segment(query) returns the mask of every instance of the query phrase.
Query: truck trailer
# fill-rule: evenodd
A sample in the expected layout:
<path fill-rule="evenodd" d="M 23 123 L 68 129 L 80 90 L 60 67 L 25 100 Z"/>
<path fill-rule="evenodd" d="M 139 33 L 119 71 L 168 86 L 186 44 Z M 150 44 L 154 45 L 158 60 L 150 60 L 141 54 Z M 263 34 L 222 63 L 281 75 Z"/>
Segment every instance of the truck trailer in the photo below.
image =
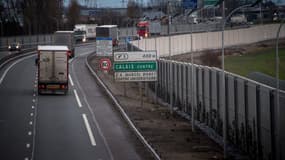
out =
<path fill-rule="evenodd" d="M 95 38 L 112 38 L 112 42 L 113 46 L 118 46 L 119 42 L 118 35 L 118 29 L 117 25 L 104 25 L 96 27 L 96 35 L 97 37 Z"/>
<path fill-rule="evenodd" d="M 91 40 L 96 38 L 96 30 L 97 24 L 76 24 L 74 27 L 75 38 L 77 42 L 78 41 L 86 42 L 87 40 Z"/>
<path fill-rule="evenodd" d="M 67 94 L 68 90 L 68 79 L 69 63 L 68 63 L 70 50 L 65 46 L 50 46 L 46 45 L 48 46 L 38 46 L 38 55 L 37 59 L 38 73 L 38 93 L 41 94 L 53 94 L 60 93 Z"/>
<path fill-rule="evenodd" d="M 62 45 L 67 46 L 70 51 L 69 53 L 69 55 L 70 53 L 69 58 L 73 58 L 75 55 L 75 44 L 74 35 L 74 31 L 56 31 L 53 36 L 53 44 L 56 45 Z"/>

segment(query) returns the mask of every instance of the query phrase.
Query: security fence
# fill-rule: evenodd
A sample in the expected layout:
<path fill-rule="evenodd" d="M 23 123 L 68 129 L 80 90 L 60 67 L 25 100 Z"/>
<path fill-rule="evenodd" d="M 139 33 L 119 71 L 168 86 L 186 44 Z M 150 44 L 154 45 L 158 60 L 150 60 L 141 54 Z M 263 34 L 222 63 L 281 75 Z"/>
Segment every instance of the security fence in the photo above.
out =
<path fill-rule="evenodd" d="M 280 101 L 281 111 L 277 113 L 275 89 L 270 87 L 231 73 L 225 73 L 225 97 L 227 133 L 228 141 L 242 151 L 249 154 L 252 159 L 263 160 L 279 160 L 284 159 L 285 147 L 285 128 L 280 126 L 285 126 L 285 116 L 277 116 L 285 114 L 285 92 L 280 91 Z M 194 96 L 194 118 L 200 123 L 212 129 L 221 137 L 223 136 L 223 117 L 225 109 L 222 105 L 222 99 L 221 95 L 222 87 L 222 71 L 217 68 L 209 67 L 198 65 L 192 65 L 188 63 L 183 63 L 161 59 L 158 62 L 159 69 L 158 74 L 158 79 L 156 93 L 161 99 L 177 109 L 177 110 L 186 114 L 192 117 L 191 108 L 191 97 Z M 194 88 L 190 85 L 194 80 Z M 191 71 L 193 66 L 193 78 Z M 154 84 L 150 85 L 154 88 Z M 193 89 L 194 94 L 191 93 Z"/>

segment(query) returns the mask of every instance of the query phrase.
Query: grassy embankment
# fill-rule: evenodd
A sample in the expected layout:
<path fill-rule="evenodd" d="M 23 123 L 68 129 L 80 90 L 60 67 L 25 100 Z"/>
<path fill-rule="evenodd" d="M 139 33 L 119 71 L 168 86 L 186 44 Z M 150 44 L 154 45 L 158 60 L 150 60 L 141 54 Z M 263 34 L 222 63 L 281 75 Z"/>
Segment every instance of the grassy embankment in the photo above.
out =
<path fill-rule="evenodd" d="M 225 68 L 227 71 L 235 73 L 243 76 L 247 76 L 249 73 L 254 72 L 261 72 L 271 76 L 275 77 L 275 49 L 265 49 L 267 50 L 259 51 L 255 51 L 255 52 L 239 56 L 226 56 L 225 61 Z M 279 50 L 280 68 L 279 73 L 280 79 L 285 80 L 285 48 Z"/>

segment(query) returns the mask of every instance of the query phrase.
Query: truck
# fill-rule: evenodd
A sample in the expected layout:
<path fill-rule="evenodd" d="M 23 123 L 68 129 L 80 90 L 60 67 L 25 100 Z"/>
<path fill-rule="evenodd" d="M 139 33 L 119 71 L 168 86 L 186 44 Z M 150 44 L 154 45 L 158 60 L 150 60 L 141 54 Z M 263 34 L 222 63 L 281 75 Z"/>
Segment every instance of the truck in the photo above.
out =
<path fill-rule="evenodd" d="M 112 38 L 112 45 L 114 46 L 118 46 L 119 42 L 118 35 L 118 29 L 117 25 L 104 25 L 100 26 L 97 26 L 96 29 L 96 38 Z"/>
<path fill-rule="evenodd" d="M 91 40 L 96 38 L 96 30 L 97 24 L 76 24 L 74 27 L 74 33 L 76 34 L 74 34 L 76 41 L 80 41 L 85 42 L 88 40 Z"/>
<path fill-rule="evenodd" d="M 152 35 L 160 35 L 161 33 L 162 28 L 161 25 L 160 21 L 141 21 L 137 23 L 137 33 L 139 37 L 147 38 L 148 37 Z"/>
<path fill-rule="evenodd" d="M 74 31 L 56 31 L 53 36 L 53 44 L 56 45 L 63 45 L 67 46 L 70 51 L 69 53 L 69 55 L 70 53 L 69 58 L 73 58 L 75 55 L 75 44 L 74 35 Z"/>
<path fill-rule="evenodd" d="M 231 17 L 230 20 L 231 24 L 246 24 L 247 22 L 247 17 L 243 14 L 239 14 L 241 15 L 236 15 Z"/>
<path fill-rule="evenodd" d="M 41 94 L 51 94 L 60 93 L 67 94 L 68 90 L 68 80 L 69 62 L 68 64 L 69 57 L 69 53 L 70 51 L 67 46 L 47 45 L 43 46 L 38 46 L 37 51 L 38 52 L 38 56 L 36 60 L 36 64 L 38 69 L 38 93 Z"/>

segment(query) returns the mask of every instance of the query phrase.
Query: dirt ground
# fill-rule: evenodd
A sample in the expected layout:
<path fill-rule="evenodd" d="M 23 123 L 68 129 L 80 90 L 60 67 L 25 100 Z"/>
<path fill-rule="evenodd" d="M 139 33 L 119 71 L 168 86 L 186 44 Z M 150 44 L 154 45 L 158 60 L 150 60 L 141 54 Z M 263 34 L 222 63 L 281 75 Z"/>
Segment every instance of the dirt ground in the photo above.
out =
<path fill-rule="evenodd" d="M 175 114 L 171 115 L 168 107 L 153 103 L 153 97 L 146 98 L 146 95 L 143 96 L 143 106 L 141 106 L 141 98 L 139 92 L 138 83 L 125 83 L 114 82 L 113 73 L 111 70 L 108 74 L 99 71 L 99 58 L 93 55 L 89 60 L 96 72 L 112 92 L 119 101 L 122 106 L 129 117 L 149 143 L 150 143 L 163 160 L 221 160 L 223 156 L 222 148 L 198 129 L 193 133 L 191 129 L 191 122 Z M 124 96 L 124 87 L 126 90 L 126 96 Z"/>

